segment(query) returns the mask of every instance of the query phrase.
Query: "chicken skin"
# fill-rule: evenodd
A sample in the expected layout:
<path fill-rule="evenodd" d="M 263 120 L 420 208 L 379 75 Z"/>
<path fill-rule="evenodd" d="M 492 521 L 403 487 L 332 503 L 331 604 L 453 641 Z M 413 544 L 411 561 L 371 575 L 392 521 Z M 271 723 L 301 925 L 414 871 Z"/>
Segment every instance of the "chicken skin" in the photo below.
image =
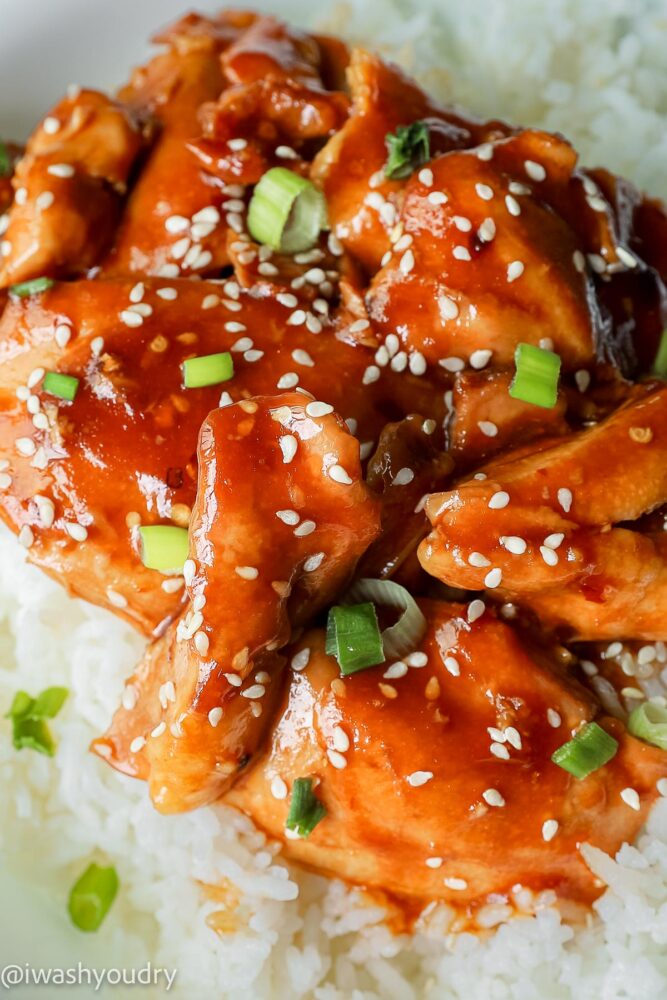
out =
<path fill-rule="evenodd" d="M 350 579 L 358 559 L 379 531 L 379 505 L 362 482 L 358 443 L 330 405 L 300 392 L 275 396 L 251 398 L 213 412 L 203 424 L 199 445 L 200 484 L 190 530 L 190 558 L 185 569 L 189 604 L 186 612 L 148 652 L 135 677 L 128 682 L 124 707 L 120 708 L 106 737 L 94 747 L 119 769 L 148 779 L 154 803 L 163 812 L 179 811 L 214 801 L 248 763 L 271 719 L 285 659 L 279 651 L 289 641 L 291 623 L 300 624 L 332 599 Z"/>
<path fill-rule="evenodd" d="M 286 839 L 286 854 L 314 868 L 405 897 L 447 900 L 458 905 L 480 906 L 489 896 L 506 898 L 517 883 L 534 891 L 554 887 L 562 898 L 590 901 L 600 889 L 576 847 L 586 841 L 611 852 L 638 830 L 656 793 L 655 781 L 664 771 L 663 753 L 634 740 L 614 718 L 597 719 L 620 743 L 617 755 L 581 782 L 551 762 L 550 756 L 582 723 L 596 717 L 595 701 L 582 688 L 560 676 L 546 647 L 538 650 L 487 611 L 477 618 L 473 607 L 421 601 L 428 623 L 426 634 L 402 672 L 389 673 L 385 664 L 342 679 L 335 659 L 324 653 L 324 633 L 313 629 L 289 650 L 293 664 L 267 749 L 228 794 L 227 800 L 250 814 L 271 836 L 284 837 L 288 793 L 297 777 L 311 776 L 327 814 L 306 839 Z M 628 808 L 619 795 L 629 785 L 641 795 L 640 812 Z"/>
<path fill-rule="evenodd" d="M 419 548 L 423 568 L 449 585 L 473 590 L 490 589 L 499 599 L 511 599 L 536 613 L 542 623 L 576 639 L 595 640 L 632 638 L 654 640 L 664 638 L 667 609 L 667 541 L 663 531 L 642 533 L 632 523 L 667 501 L 667 388 L 648 386 L 637 389 L 634 399 L 600 424 L 559 440 L 505 455 L 448 493 L 431 494 L 425 508 L 434 530 Z"/>

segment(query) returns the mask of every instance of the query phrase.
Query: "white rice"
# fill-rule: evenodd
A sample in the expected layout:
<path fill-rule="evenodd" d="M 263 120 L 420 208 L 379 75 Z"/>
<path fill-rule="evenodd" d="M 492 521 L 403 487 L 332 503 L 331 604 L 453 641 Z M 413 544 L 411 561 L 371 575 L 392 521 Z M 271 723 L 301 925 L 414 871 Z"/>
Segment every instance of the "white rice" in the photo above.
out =
<path fill-rule="evenodd" d="M 0 720 L 0 776 L 3 793 L 0 862 L 36 886 L 64 924 L 68 888 L 90 859 L 102 857 L 117 866 L 122 889 L 99 935 L 96 954 L 129 968 L 148 961 L 179 972 L 171 996 L 340 1000 L 414 1000 L 423 997 L 495 1000 L 658 998 L 667 996 L 667 802 L 659 801 L 636 847 L 623 847 L 615 861 L 595 851 L 588 860 L 609 885 L 588 928 L 573 931 L 548 904 L 533 918 L 516 919 L 490 935 L 447 937 L 436 913 L 428 929 L 411 937 L 393 936 L 382 923 L 382 912 L 339 884 L 294 870 L 247 820 L 225 806 L 178 817 L 161 817 L 152 810 L 143 785 L 121 777 L 85 751 L 91 738 L 104 729 L 141 650 L 141 639 L 111 615 L 68 598 L 56 584 L 25 564 L 18 544 L 3 531 L 0 536 L 0 714 L 19 687 L 34 693 L 56 682 L 69 687 L 71 695 L 53 728 L 59 742 L 56 760 L 12 750 L 9 723 Z M 393 3 L 362 1 L 330 16 L 326 26 L 399 57 L 442 97 L 454 99 L 480 113 L 561 130 L 578 144 L 585 163 L 599 163 L 625 173 L 650 192 L 667 196 L 667 6 L 648 0 L 554 0 L 544 5 L 528 0 L 439 0 Z M 219 936 L 207 927 L 206 918 L 222 904 L 207 901 L 196 882 L 216 883 L 228 879 L 232 930 Z M 13 911 L 4 904 L 0 935 L 0 959 L 14 960 L 6 942 Z"/>

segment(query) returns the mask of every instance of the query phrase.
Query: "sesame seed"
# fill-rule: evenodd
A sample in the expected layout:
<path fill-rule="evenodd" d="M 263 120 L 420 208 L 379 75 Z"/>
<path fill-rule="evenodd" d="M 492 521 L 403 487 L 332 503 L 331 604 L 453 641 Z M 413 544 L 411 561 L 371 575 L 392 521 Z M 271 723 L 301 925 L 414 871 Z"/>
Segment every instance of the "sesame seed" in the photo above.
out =
<path fill-rule="evenodd" d="M 106 593 L 107 598 L 114 607 L 121 608 L 125 608 L 128 603 L 127 598 L 123 595 L 111 588 L 107 588 Z"/>
<path fill-rule="evenodd" d="M 142 736 L 138 736 L 131 742 L 130 747 L 130 752 L 134 754 L 139 752 L 145 746 L 146 742 L 145 738 Z"/>
<path fill-rule="evenodd" d="M 440 295 L 438 298 L 438 307 L 441 318 L 444 322 L 448 320 L 457 318 L 459 314 L 459 309 L 455 300 L 446 295 Z"/>
<path fill-rule="evenodd" d="M 316 523 L 311 520 L 304 520 L 299 526 L 295 528 L 293 534 L 297 537 L 305 537 L 311 534 L 316 528 Z"/>
<path fill-rule="evenodd" d="M 510 758 L 509 752 L 504 744 L 497 742 L 492 742 L 490 746 L 490 752 L 497 758 L 506 760 Z"/>
<path fill-rule="evenodd" d="M 306 405 L 306 414 L 313 418 L 323 417 L 334 412 L 334 408 L 329 404 L 318 401 L 314 401 Z"/>
<path fill-rule="evenodd" d="M 281 376 L 276 384 L 277 388 L 282 389 L 289 389 L 298 385 L 299 377 L 295 372 L 288 372 Z"/>
<path fill-rule="evenodd" d="M 589 372 L 583 369 L 577 371 L 575 374 L 575 380 L 578 390 L 582 393 L 586 392 L 591 382 L 591 377 Z"/>
<path fill-rule="evenodd" d="M 548 535 L 544 540 L 544 544 L 547 548 L 556 549 L 561 545 L 564 539 L 564 533 L 559 532 Z"/>
<path fill-rule="evenodd" d="M 415 262 L 413 253 L 411 249 L 407 249 L 402 256 L 399 265 L 400 270 L 405 274 L 410 273 L 414 267 Z"/>
<path fill-rule="evenodd" d="M 176 299 L 178 294 L 177 289 L 169 287 L 163 287 L 165 288 L 158 289 L 156 293 L 158 297 L 165 301 L 172 301 Z"/>
<path fill-rule="evenodd" d="M 340 464 L 335 464 L 329 468 L 328 473 L 329 477 L 336 482 L 345 485 L 350 485 L 353 481 L 345 469 Z"/>
<path fill-rule="evenodd" d="M 253 344 L 253 340 L 248 336 L 240 338 L 234 342 L 229 349 L 230 351 L 237 352 L 244 352 L 252 348 Z M 225 328 L 228 329 L 229 325 L 246 329 L 240 324 L 225 324 Z"/>
<path fill-rule="evenodd" d="M 491 497 L 488 503 L 488 507 L 491 509 L 503 509 L 509 504 L 510 498 L 508 492 L 500 490 L 494 493 Z"/>
<path fill-rule="evenodd" d="M 640 808 L 640 798 L 638 793 L 634 788 L 626 787 L 621 791 L 620 796 L 624 803 L 634 810 L 639 812 Z"/>
<path fill-rule="evenodd" d="M 487 573 L 484 580 L 485 588 L 494 589 L 500 585 L 502 581 L 502 570 L 499 568 L 494 568 Z"/>
<path fill-rule="evenodd" d="M 616 253 L 620 261 L 628 268 L 632 269 L 637 267 L 637 258 L 632 253 L 622 246 L 616 246 Z"/>
<path fill-rule="evenodd" d="M 314 362 L 311 356 L 305 350 L 297 349 L 292 352 L 292 359 L 298 364 L 308 367 L 314 367 Z"/>
<path fill-rule="evenodd" d="M 283 464 L 289 464 L 294 458 L 297 451 L 298 445 L 297 438 L 290 434 L 281 437 L 279 443 L 283 456 Z"/>
<path fill-rule="evenodd" d="M 587 259 L 593 271 L 598 274 L 602 274 L 606 272 L 607 266 L 605 259 L 600 254 L 590 253 L 587 255 Z"/>
<path fill-rule="evenodd" d="M 551 548 L 544 545 L 540 546 L 540 552 L 545 563 L 552 567 L 558 564 L 559 560 L 558 553 Z"/>
<path fill-rule="evenodd" d="M 472 259 L 468 248 L 461 245 L 456 245 L 453 249 L 452 253 L 454 258 L 461 261 L 469 261 Z"/>
<path fill-rule="evenodd" d="M 547 719 L 549 724 L 552 728 L 556 728 L 560 727 L 562 720 L 560 714 L 556 710 L 552 708 L 547 708 Z"/>
<path fill-rule="evenodd" d="M 304 563 L 303 566 L 304 571 L 309 573 L 317 570 L 322 563 L 325 557 L 325 552 L 319 552 L 309 557 Z"/>
<path fill-rule="evenodd" d="M 557 496 L 558 502 L 563 510 L 567 513 L 570 511 L 573 500 L 573 495 L 570 489 L 566 488 L 560 488 L 557 492 Z"/>
<path fill-rule="evenodd" d="M 235 573 L 242 578 L 249 581 L 257 579 L 259 572 L 256 567 L 248 566 L 235 566 Z"/>
<path fill-rule="evenodd" d="M 409 468 L 405 467 L 400 469 L 392 481 L 392 486 L 400 486 L 407 485 L 414 480 L 414 471 Z"/>
<path fill-rule="evenodd" d="M 453 877 L 448 877 L 443 880 L 443 884 L 448 888 L 452 890 L 462 891 L 468 888 L 468 883 L 464 879 Z"/>
<path fill-rule="evenodd" d="M 481 183 L 475 183 L 475 191 L 478 196 L 483 200 L 488 201 L 492 199 L 494 195 L 493 189 L 488 185 Z"/>
<path fill-rule="evenodd" d="M 149 317 L 153 311 L 152 307 L 148 304 L 140 301 L 138 301 L 128 307 L 128 312 L 135 313 L 145 318 Z"/>
<path fill-rule="evenodd" d="M 35 203 L 38 209 L 45 211 L 53 205 L 55 198 L 52 192 L 48 191 L 44 191 L 36 198 Z"/>
<path fill-rule="evenodd" d="M 210 710 L 208 714 L 208 719 L 210 724 L 213 728 L 217 727 L 223 716 L 223 709 L 219 706 Z"/>
<path fill-rule="evenodd" d="M 247 140 L 243 138 L 234 138 L 227 141 L 227 146 L 233 151 L 241 151 L 247 147 Z"/>
<path fill-rule="evenodd" d="M 518 750 L 522 750 L 522 740 L 520 734 L 516 728 L 511 725 L 504 730 L 506 741 L 510 743 L 511 746 Z"/>
<path fill-rule="evenodd" d="M 418 669 L 424 667 L 428 661 L 427 655 L 423 652 L 419 651 L 415 651 L 407 656 L 405 659 L 408 666 Z"/>
<path fill-rule="evenodd" d="M 332 733 L 333 741 L 335 749 L 343 753 L 348 751 L 350 746 L 350 741 L 347 734 L 340 725 L 334 727 Z"/>
<path fill-rule="evenodd" d="M 432 169 L 425 167 L 420 170 L 418 174 L 418 179 L 423 185 L 427 187 L 431 187 L 434 179 Z"/>
<path fill-rule="evenodd" d="M 488 559 L 482 554 L 474 550 L 468 557 L 468 563 L 472 566 L 482 568 L 491 565 L 490 560 Z"/>
<path fill-rule="evenodd" d="M 505 804 L 505 800 L 501 793 L 496 788 L 488 788 L 482 793 L 482 797 L 489 806 L 496 807 L 503 807 Z"/>
<path fill-rule="evenodd" d="M 244 359 L 247 363 L 254 363 L 260 360 L 264 356 L 264 352 L 260 350 L 246 350 L 243 355 Z"/>
<path fill-rule="evenodd" d="M 271 795 L 278 800 L 283 800 L 287 797 L 288 791 L 287 785 L 281 777 L 276 775 L 272 779 L 270 785 Z"/>
<path fill-rule="evenodd" d="M 441 867 L 443 863 L 443 858 L 435 856 L 426 859 L 425 863 L 428 867 L 433 869 L 437 869 Z"/>
<path fill-rule="evenodd" d="M 546 170 L 543 165 L 531 160 L 526 160 L 524 163 L 524 168 L 529 178 L 534 181 L 539 182 L 545 180 L 546 176 Z"/>
<path fill-rule="evenodd" d="M 71 337 L 71 331 L 70 327 L 64 324 L 60 324 L 56 326 L 54 336 L 57 345 L 62 349 L 67 345 Z"/>
<path fill-rule="evenodd" d="M 403 371 L 407 368 L 408 358 L 406 351 L 399 351 L 390 362 L 390 366 L 393 371 L 399 372 Z"/>
<path fill-rule="evenodd" d="M 498 428 L 496 424 L 490 421 L 478 421 L 478 426 L 483 435 L 490 437 L 495 437 L 498 433 Z"/>
<path fill-rule="evenodd" d="M 23 525 L 18 534 L 18 540 L 21 545 L 27 549 L 33 545 L 34 541 L 34 535 L 32 530 L 29 525 Z"/>
<path fill-rule="evenodd" d="M 447 670 L 452 676 L 456 677 L 460 676 L 460 665 L 458 661 L 455 657 L 451 656 L 446 656 L 444 659 L 444 665 Z"/>
<path fill-rule="evenodd" d="M 0 489 L 5 490 L 11 486 L 12 482 L 12 477 L 5 472 L 0 472 Z"/>
<path fill-rule="evenodd" d="M 583 253 L 579 250 L 575 250 L 572 258 L 575 269 L 580 273 L 583 273 L 585 266 L 585 258 Z"/>
<path fill-rule="evenodd" d="M 453 218 L 453 222 L 455 226 L 459 231 L 464 232 L 469 232 L 472 228 L 472 224 L 471 220 L 466 217 L 456 215 Z"/>
<path fill-rule="evenodd" d="M 138 313 L 128 309 L 122 311 L 119 315 L 122 322 L 127 326 L 133 328 L 140 327 L 143 323 L 143 317 Z"/>
<path fill-rule="evenodd" d="M 425 784 L 433 778 L 433 772 L 427 771 L 416 771 L 407 776 L 406 781 L 413 787 L 419 787 Z"/>
<path fill-rule="evenodd" d="M 190 223 L 186 217 L 178 215 L 172 215 L 166 219 L 164 224 L 166 231 L 173 235 L 188 230 Z"/>
<path fill-rule="evenodd" d="M 485 611 L 485 603 L 480 599 L 475 599 L 467 606 L 467 621 L 471 624 L 482 616 Z"/>
<path fill-rule="evenodd" d="M 337 769 L 344 769 L 347 765 L 347 760 L 343 754 L 334 749 L 327 749 L 327 756 L 331 764 Z"/>
<path fill-rule="evenodd" d="M 68 522 L 63 526 L 66 532 L 74 541 L 81 542 L 85 541 L 88 536 L 88 530 L 81 524 Z"/>
<path fill-rule="evenodd" d="M 310 648 L 306 647 L 298 652 L 292 657 L 291 664 L 292 669 L 298 672 L 303 671 L 308 664 L 310 657 Z"/>
<path fill-rule="evenodd" d="M 241 692 L 241 696 L 247 699 L 252 700 L 259 699 L 263 697 L 266 691 L 265 685 L 256 683 L 248 687 L 248 688 Z"/>
<path fill-rule="evenodd" d="M 443 192 L 439 191 L 433 191 L 427 196 L 427 200 L 431 205 L 438 206 L 442 205 L 447 203 L 448 199 L 447 195 Z"/>
<path fill-rule="evenodd" d="M 657 781 L 656 787 L 659 793 L 662 797 L 667 797 L 667 778 L 662 778 Z"/>
<path fill-rule="evenodd" d="M 437 427 L 436 421 L 430 418 L 428 418 L 423 422 L 422 426 L 422 430 L 424 434 L 429 435 L 433 434 Z"/>
<path fill-rule="evenodd" d="M 207 654 L 209 647 L 209 638 L 207 634 L 202 631 L 198 631 L 194 636 L 194 644 L 197 651 L 201 656 L 205 656 Z"/>
<path fill-rule="evenodd" d="M 450 357 L 448 358 L 440 359 L 439 364 L 446 370 L 453 373 L 461 371 L 465 368 L 465 363 L 462 358 L 454 357 Z"/>
<path fill-rule="evenodd" d="M 190 586 L 193 582 L 196 570 L 195 562 L 191 559 L 187 559 L 184 564 L 183 569 L 183 575 L 186 585 Z"/>
<path fill-rule="evenodd" d="M 298 524 L 300 519 L 299 515 L 296 511 L 289 509 L 276 511 L 276 516 L 284 523 L 291 526 Z"/>
<path fill-rule="evenodd" d="M 515 260 L 508 265 L 507 270 L 507 282 L 510 283 L 518 279 L 524 273 L 524 265 L 521 261 Z"/>
<path fill-rule="evenodd" d="M 47 134 L 52 135 L 57 133 L 61 127 L 61 124 L 60 120 L 53 116 L 47 116 L 43 122 L 43 129 Z"/>
<path fill-rule="evenodd" d="M 32 438 L 26 437 L 21 437 L 16 439 L 15 444 L 16 450 L 23 456 L 28 457 L 33 456 L 36 450 L 36 445 Z"/>
<path fill-rule="evenodd" d="M 483 220 L 476 233 L 482 242 L 491 242 L 494 238 L 496 234 L 496 227 L 495 222 L 492 218 L 488 217 Z"/>
<path fill-rule="evenodd" d="M 406 663 L 402 661 L 398 661 L 393 664 L 383 673 L 383 677 L 390 680 L 403 678 L 408 672 L 408 667 Z"/>
<path fill-rule="evenodd" d="M 549 819 L 544 822 L 542 826 L 542 836 L 545 842 L 551 841 L 557 833 L 559 828 L 559 822 L 553 819 Z"/>
<path fill-rule="evenodd" d="M 47 171 L 50 175 L 65 179 L 73 177 L 75 172 L 74 167 L 69 164 L 62 163 L 60 164 L 52 164 L 47 167 Z"/>
<path fill-rule="evenodd" d="M 241 677 L 237 674 L 233 673 L 225 673 L 224 676 L 228 682 L 232 687 L 241 687 L 243 682 Z"/>

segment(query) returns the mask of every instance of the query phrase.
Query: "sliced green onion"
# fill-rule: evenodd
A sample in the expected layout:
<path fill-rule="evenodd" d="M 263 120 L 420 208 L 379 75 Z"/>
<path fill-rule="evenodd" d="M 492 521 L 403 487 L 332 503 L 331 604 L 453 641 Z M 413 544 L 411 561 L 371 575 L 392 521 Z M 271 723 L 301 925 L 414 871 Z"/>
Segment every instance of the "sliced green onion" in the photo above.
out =
<path fill-rule="evenodd" d="M 50 371 L 46 373 L 43 382 L 43 390 L 63 400 L 74 401 L 79 387 L 79 379 L 73 376 L 56 372 Z"/>
<path fill-rule="evenodd" d="M 383 662 L 385 658 L 375 607 L 370 601 L 356 605 L 331 607 L 328 616 L 326 650 L 330 655 L 335 655 L 343 675 L 349 675 Z"/>
<path fill-rule="evenodd" d="M 399 659 L 414 650 L 426 631 L 427 622 L 417 603 L 407 589 L 393 581 L 363 578 L 357 581 L 346 595 L 345 602 L 371 601 L 375 604 L 399 609 L 403 612 L 397 622 L 383 631 L 381 637 L 385 658 Z"/>
<path fill-rule="evenodd" d="M 45 720 L 55 717 L 61 709 L 68 695 L 67 689 L 62 687 L 51 687 L 40 693 L 37 698 L 33 698 L 24 691 L 17 691 L 9 711 L 4 717 L 12 719 L 14 749 L 20 750 L 28 748 L 52 757 L 55 752 L 55 743 L 49 728 Z"/>
<path fill-rule="evenodd" d="M 553 762 L 579 779 L 583 779 L 610 761 L 618 751 L 618 742 L 595 722 L 590 722 L 578 731 L 574 737 L 555 751 L 551 758 Z"/>
<path fill-rule="evenodd" d="M 234 373 L 233 359 L 229 351 L 215 354 L 187 359 L 182 365 L 184 387 L 190 389 L 215 385 L 226 381 L 232 378 Z"/>
<path fill-rule="evenodd" d="M 294 831 L 301 837 L 308 837 L 313 830 L 326 814 L 326 809 L 313 792 L 313 783 L 311 778 L 297 778 L 293 784 L 289 813 L 286 822 L 287 829 Z"/>
<path fill-rule="evenodd" d="M 667 378 L 667 329 L 662 332 L 661 339 L 653 364 L 652 373 L 662 378 Z"/>
<path fill-rule="evenodd" d="M 12 170 L 11 161 L 8 148 L 5 143 L 0 140 L 0 178 L 10 177 Z"/>
<path fill-rule="evenodd" d="M 552 408 L 556 405 L 561 360 L 558 354 L 526 343 L 520 343 L 515 350 L 516 372 L 508 393 L 511 397 L 545 408 Z"/>
<path fill-rule="evenodd" d="M 663 750 L 667 750 L 667 709 L 651 702 L 647 701 L 633 710 L 628 718 L 628 728 L 631 734 Z"/>
<path fill-rule="evenodd" d="M 168 525 L 156 525 L 139 527 L 139 532 L 141 540 L 141 556 L 143 564 L 148 568 L 153 569 L 166 573 L 182 572 L 184 564 L 188 557 L 189 542 L 187 529 Z"/>
<path fill-rule="evenodd" d="M 117 894 L 119 886 L 119 879 L 114 867 L 102 867 L 92 862 L 70 890 L 68 909 L 72 921 L 76 927 L 85 932 L 94 932 L 98 930 L 105 918 Z"/>
<path fill-rule="evenodd" d="M 388 158 L 384 168 L 385 176 L 390 179 L 402 179 L 409 176 L 416 168 L 427 162 L 430 158 L 430 143 L 428 125 L 423 121 L 417 121 L 407 125 L 397 126 L 395 133 L 386 134 L 385 141 L 388 151 Z"/>
<path fill-rule="evenodd" d="M 41 293 L 49 289 L 55 285 L 55 281 L 47 277 L 40 277 L 30 280 L 15 284 L 9 287 L 10 294 L 16 297 L 23 298 Z"/>
<path fill-rule="evenodd" d="M 275 167 L 266 172 L 256 185 L 248 207 L 247 223 L 249 232 L 256 241 L 283 253 L 290 254 L 306 251 L 314 246 L 322 229 L 327 227 L 327 213 L 324 195 L 311 181 L 285 168 Z"/>

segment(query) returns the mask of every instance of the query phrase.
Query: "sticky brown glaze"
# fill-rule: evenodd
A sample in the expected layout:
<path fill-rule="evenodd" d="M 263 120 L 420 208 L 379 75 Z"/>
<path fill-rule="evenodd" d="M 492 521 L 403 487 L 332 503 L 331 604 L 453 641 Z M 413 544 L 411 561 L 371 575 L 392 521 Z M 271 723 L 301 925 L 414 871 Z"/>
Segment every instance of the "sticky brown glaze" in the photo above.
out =
<path fill-rule="evenodd" d="M 147 279 L 140 283 L 126 280 L 60 284 L 38 297 L 11 299 L 0 325 L 0 457 L 3 462 L 0 514 L 29 549 L 29 558 L 60 580 L 73 592 L 116 611 L 149 633 L 179 608 L 178 580 L 168 580 L 143 566 L 136 550 L 139 524 L 174 523 L 187 526 L 196 491 L 196 443 L 203 418 L 219 404 L 299 386 L 335 406 L 363 442 L 374 443 L 386 421 L 396 414 L 399 379 L 408 402 L 430 394 L 417 378 L 394 375 L 367 387 L 363 379 L 373 352 L 338 342 L 328 331 L 313 335 L 303 322 L 298 326 L 289 320 L 296 310 L 280 302 L 268 285 L 243 294 L 235 282 L 217 283 Z M 235 377 L 221 385 L 184 391 L 180 366 L 185 359 L 230 350 L 234 360 Z M 66 373 L 82 380 L 74 403 L 59 400 L 42 391 L 43 373 L 51 369 Z"/>
<path fill-rule="evenodd" d="M 4 240 L 0 276 L 0 287 L 41 276 L 66 277 L 75 275 L 98 263 L 113 237 L 130 171 L 143 145 L 143 137 L 137 121 L 127 108 L 96 91 L 83 90 L 65 98 L 52 109 L 30 138 L 25 153 L 17 162 L 13 184 L 15 195 Z"/>
<path fill-rule="evenodd" d="M 165 812 L 179 811 L 214 801 L 247 764 L 266 728 L 272 724 L 272 709 L 280 688 L 279 674 L 285 659 L 277 653 L 290 637 L 290 622 L 301 623 L 333 598 L 350 578 L 360 555 L 379 532 L 379 506 L 362 481 L 358 444 L 330 406 L 299 393 L 249 399 L 213 412 L 203 424 L 199 446 L 200 487 L 191 525 L 191 558 L 185 567 L 189 609 L 149 653 L 126 689 L 125 706 L 117 712 L 108 735 L 94 747 L 121 771 L 148 779 L 155 806 Z"/>
<path fill-rule="evenodd" d="M 667 541 L 663 532 L 645 534 L 631 528 L 644 513 L 664 504 L 667 497 L 667 389 L 650 385 L 635 389 L 636 398 L 599 425 L 559 440 L 503 457 L 482 469 L 479 479 L 470 479 L 448 493 L 432 494 L 425 508 L 434 530 L 420 548 L 420 559 L 425 569 L 449 585 L 474 590 L 489 588 L 498 599 L 513 599 L 536 613 L 542 623 L 579 639 L 661 639 L 667 608 Z"/>
<path fill-rule="evenodd" d="M 550 756 L 584 722 L 597 716 L 596 701 L 581 688 L 559 676 L 547 647 L 539 651 L 488 612 L 470 624 L 466 606 L 421 601 L 429 626 L 418 650 L 426 655 L 400 679 L 383 680 L 387 664 L 341 679 L 336 661 L 324 653 L 324 634 L 314 629 L 289 651 L 302 671 L 292 670 L 269 745 L 262 756 L 231 791 L 226 799 L 244 810 L 273 836 L 283 838 L 287 855 L 319 870 L 407 897 L 446 900 L 458 906 L 478 907 L 490 898 L 503 903 L 516 883 L 534 891 L 554 887 L 562 898 L 591 901 L 601 890 L 577 848 L 584 841 L 612 852 L 637 832 L 655 796 L 655 781 L 664 771 L 664 755 L 630 737 L 616 720 L 598 716 L 598 720 L 621 744 L 613 761 L 580 782 L 550 761 Z M 285 839 L 289 792 L 296 777 L 312 777 L 328 813 L 307 839 Z M 639 792 L 641 807 L 638 813 L 624 803 L 619 792 L 630 785 Z M 559 825 L 549 841 L 550 828 L 543 825 L 553 819 Z"/>

